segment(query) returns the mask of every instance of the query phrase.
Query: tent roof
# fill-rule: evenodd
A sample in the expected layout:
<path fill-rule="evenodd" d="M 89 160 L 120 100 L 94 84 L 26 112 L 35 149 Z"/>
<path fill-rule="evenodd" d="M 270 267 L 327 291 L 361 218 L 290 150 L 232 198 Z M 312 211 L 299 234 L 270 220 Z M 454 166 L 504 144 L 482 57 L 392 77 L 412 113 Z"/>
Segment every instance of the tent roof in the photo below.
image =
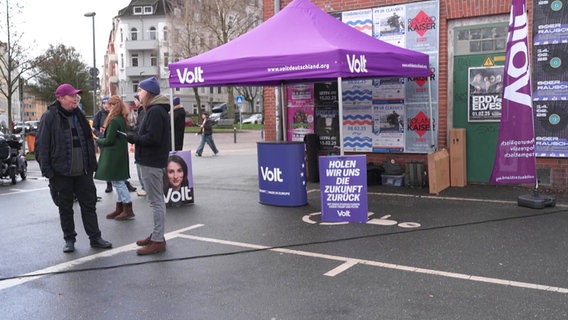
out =
<path fill-rule="evenodd" d="M 318 8 L 308 0 L 295 0 L 278 13 L 247 33 L 223 45 L 204 53 L 169 65 L 171 87 L 213 86 L 224 85 L 276 85 L 284 81 L 312 81 L 336 79 L 337 77 L 350 78 L 360 78 L 398 76 L 428 76 L 430 72 L 428 65 L 428 55 L 398 47 L 374 38 L 347 25 Z"/>

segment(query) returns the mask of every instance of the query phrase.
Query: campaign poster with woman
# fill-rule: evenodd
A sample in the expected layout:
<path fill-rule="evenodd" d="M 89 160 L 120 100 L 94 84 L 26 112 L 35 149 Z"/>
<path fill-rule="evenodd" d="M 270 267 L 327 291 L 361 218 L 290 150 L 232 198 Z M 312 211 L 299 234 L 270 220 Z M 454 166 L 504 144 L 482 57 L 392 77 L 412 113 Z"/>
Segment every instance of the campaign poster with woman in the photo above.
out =
<path fill-rule="evenodd" d="M 194 203 L 194 193 L 192 177 L 192 171 L 190 151 L 186 150 L 180 151 L 172 151 L 169 156 L 167 165 L 164 171 L 163 179 L 164 183 L 164 200 L 167 207 L 176 207 L 185 204 Z"/>

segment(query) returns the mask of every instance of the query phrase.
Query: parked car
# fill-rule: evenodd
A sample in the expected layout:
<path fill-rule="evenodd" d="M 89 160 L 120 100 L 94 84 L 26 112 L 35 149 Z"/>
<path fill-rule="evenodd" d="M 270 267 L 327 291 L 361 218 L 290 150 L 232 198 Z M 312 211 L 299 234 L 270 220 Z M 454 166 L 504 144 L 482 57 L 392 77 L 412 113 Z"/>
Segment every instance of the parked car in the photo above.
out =
<path fill-rule="evenodd" d="M 26 132 L 28 132 L 31 130 L 31 126 L 28 124 L 24 122 L 16 122 L 14 126 L 14 128 L 13 132 L 16 133 L 20 133 L 25 129 Z"/>
<path fill-rule="evenodd" d="M 192 117 L 190 116 L 185 118 L 185 126 L 187 127 L 196 126 L 195 122 L 194 122 Z"/>
<path fill-rule="evenodd" d="M 210 114 L 209 119 L 215 123 L 216 123 L 221 119 L 222 113 L 211 113 L 211 116 Z"/>
<path fill-rule="evenodd" d="M 262 123 L 263 119 L 263 118 L 262 114 L 254 114 L 246 118 L 241 122 L 244 124 L 258 124 Z"/>
<path fill-rule="evenodd" d="M 26 121 L 24 122 L 30 126 L 30 130 L 35 131 L 38 129 L 39 121 L 37 120 L 29 120 L 31 121 Z"/>

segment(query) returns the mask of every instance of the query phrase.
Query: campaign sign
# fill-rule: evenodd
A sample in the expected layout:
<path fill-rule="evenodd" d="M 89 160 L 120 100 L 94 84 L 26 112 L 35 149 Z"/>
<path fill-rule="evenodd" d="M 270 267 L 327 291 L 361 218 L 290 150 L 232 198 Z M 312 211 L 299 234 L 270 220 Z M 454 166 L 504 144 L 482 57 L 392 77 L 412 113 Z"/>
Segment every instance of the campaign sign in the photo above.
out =
<path fill-rule="evenodd" d="M 305 146 L 303 142 L 258 142 L 257 146 L 258 162 L 259 190 L 259 197 L 260 203 L 279 206 L 302 206 L 307 204 L 307 189 L 305 159 Z"/>
<path fill-rule="evenodd" d="M 366 222 L 368 218 L 366 155 L 354 155 L 352 156 L 319 156 L 320 185 L 322 222 Z"/>
<path fill-rule="evenodd" d="M 168 207 L 175 207 L 184 204 L 194 203 L 194 192 L 192 176 L 191 153 L 189 150 L 183 150 L 181 151 L 174 151 L 170 152 L 167 165 L 164 171 L 163 179 L 164 201 Z"/>

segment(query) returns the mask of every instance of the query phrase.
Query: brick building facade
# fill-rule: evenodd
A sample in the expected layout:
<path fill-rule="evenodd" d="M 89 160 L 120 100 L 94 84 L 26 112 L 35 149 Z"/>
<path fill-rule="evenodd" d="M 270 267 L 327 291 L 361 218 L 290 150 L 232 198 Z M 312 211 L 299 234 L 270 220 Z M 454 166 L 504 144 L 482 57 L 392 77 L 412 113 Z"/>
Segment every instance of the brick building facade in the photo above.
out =
<path fill-rule="evenodd" d="M 451 42 L 452 29 L 448 26 L 465 20 L 471 23 L 490 23 L 494 20 L 504 21 L 508 22 L 511 6 L 511 0 L 502 1 L 484 0 L 439 0 L 439 20 L 437 25 L 439 33 L 438 105 L 438 150 L 448 147 L 449 133 L 453 126 L 452 116 L 453 110 L 452 101 L 453 83 L 449 66 L 453 61 Z M 568 162 L 566 158 L 539 158 L 537 160 L 537 169 L 541 189 L 557 192 L 565 192 L 568 180 Z M 417 1 L 390 0 L 310 0 L 314 5 L 331 14 L 340 12 L 413 3 Z M 271 141 L 278 140 L 276 125 L 276 116 L 275 87 L 266 87 L 264 96 L 266 140 Z M 368 162 L 380 163 L 388 157 L 393 158 L 402 164 L 409 161 L 422 161 L 427 162 L 427 154 L 393 153 L 366 153 Z M 291 0 L 264 0 L 264 21 L 274 15 L 275 9 L 275 3 L 280 3 L 280 8 L 284 8 Z M 531 26 L 532 0 L 527 0 L 529 23 L 529 30 Z"/>

